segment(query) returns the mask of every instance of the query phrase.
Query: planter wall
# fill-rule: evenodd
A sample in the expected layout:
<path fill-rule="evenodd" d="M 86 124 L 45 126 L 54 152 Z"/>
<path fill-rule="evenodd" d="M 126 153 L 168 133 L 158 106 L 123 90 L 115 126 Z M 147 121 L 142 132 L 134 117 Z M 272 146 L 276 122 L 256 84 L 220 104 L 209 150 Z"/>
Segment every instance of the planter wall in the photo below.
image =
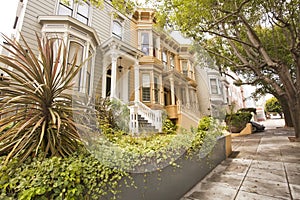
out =
<path fill-rule="evenodd" d="M 132 174 L 132 176 L 135 182 L 136 188 L 131 187 L 127 188 L 123 187 L 121 188 L 120 199 L 125 200 L 176 200 L 181 198 L 196 184 L 202 179 L 214 168 L 222 161 L 226 158 L 226 137 L 222 137 L 218 139 L 216 144 L 210 152 L 209 155 L 201 155 L 201 153 L 196 154 L 187 158 L 186 155 L 182 156 L 175 162 L 180 165 L 180 168 L 175 168 L 171 166 L 166 167 L 160 171 L 156 171 L 148 173 Z"/>

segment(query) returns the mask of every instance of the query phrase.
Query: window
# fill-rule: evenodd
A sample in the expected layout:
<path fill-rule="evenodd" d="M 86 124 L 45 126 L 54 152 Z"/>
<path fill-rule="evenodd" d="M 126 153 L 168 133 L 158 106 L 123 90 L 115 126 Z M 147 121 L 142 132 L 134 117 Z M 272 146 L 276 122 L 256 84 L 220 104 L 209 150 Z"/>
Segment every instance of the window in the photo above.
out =
<path fill-rule="evenodd" d="M 153 39 L 153 56 L 157 58 L 158 58 L 158 51 L 159 53 L 158 47 L 158 43 L 157 45 L 158 41 L 157 37 L 154 36 Z"/>
<path fill-rule="evenodd" d="M 170 57 L 170 65 L 171 69 L 174 69 L 175 67 L 175 63 L 174 65 L 175 61 L 174 54 L 171 54 Z"/>
<path fill-rule="evenodd" d="M 112 34 L 118 38 L 118 39 L 122 39 L 122 25 L 117 21 L 113 21 L 113 25 Z"/>
<path fill-rule="evenodd" d="M 182 105 L 185 105 L 186 103 L 186 89 L 185 88 L 181 88 L 181 95 Z"/>
<path fill-rule="evenodd" d="M 76 19 L 77 19 L 83 23 L 86 24 L 88 24 L 89 12 L 89 6 L 87 2 L 80 2 L 78 3 L 77 14 Z"/>
<path fill-rule="evenodd" d="M 154 99 L 155 97 L 155 102 L 158 103 L 159 103 L 159 90 L 160 92 L 159 87 L 159 79 L 156 75 L 154 78 L 154 97 L 155 95 Z"/>
<path fill-rule="evenodd" d="M 163 64 L 166 68 L 167 64 L 167 52 L 165 51 L 162 52 L 162 58 Z"/>
<path fill-rule="evenodd" d="M 68 61 L 68 65 L 71 66 L 75 61 L 75 57 L 76 59 L 76 64 L 75 62 L 76 69 L 79 67 L 83 60 L 83 46 L 76 42 L 72 41 L 71 40 L 69 48 Z M 74 79 L 75 85 L 74 84 L 76 90 L 80 91 L 81 83 L 82 69 L 80 69 L 77 75 Z"/>
<path fill-rule="evenodd" d="M 141 48 L 142 52 L 146 55 L 149 55 L 149 33 L 141 33 Z"/>
<path fill-rule="evenodd" d="M 87 94 L 91 94 L 91 72 L 93 60 L 92 55 L 91 49 L 89 52 L 89 58 L 90 58 L 88 62 L 86 76 L 86 92 Z"/>
<path fill-rule="evenodd" d="M 73 14 L 73 1 L 71 0 L 67 2 L 61 1 L 60 1 L 58 9 L 58 15 L 65 15 L 72 16 Z"/>
<path fill-rule="evenodd" d="M 149 103 L 150 99 L 150 75 L 148 74 L 143 74 L 142 77 L 142 100 L 144 101 L 148 101 Z"/>
<path fill-rule="evenodd" d="M 58 11 L 58 15 L 65 15 L 70 16 L 75 18 L 79 21 L 85 24 L 88 24 L 89 20 L 89 11 L 90 7 L 88 3 L 83 1 L 79 1 L 78 3 L 73 2 L 72 0 L 68 1 L 62 1 L 62 0 L 59 2 Z"/>
<path fill-rule="evenodd" d="M 213 78 L 211 79 L 210 79 L 211 93 L 214 94 L 218 94 L 218 90 L 217 79 Z"/>
<path fill-rule="evenodd" d="M 186 76 L 188 76 L 188 69 L 187 60 L 183 60 L 181 61 L 182 67 L 182 73 Z"/>

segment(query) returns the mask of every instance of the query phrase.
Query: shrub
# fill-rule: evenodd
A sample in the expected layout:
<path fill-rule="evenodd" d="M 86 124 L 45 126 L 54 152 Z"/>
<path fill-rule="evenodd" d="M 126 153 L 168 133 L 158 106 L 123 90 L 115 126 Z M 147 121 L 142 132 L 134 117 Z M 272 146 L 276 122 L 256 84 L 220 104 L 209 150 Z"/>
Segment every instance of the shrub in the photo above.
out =
<path fill-rule="evenodd" d="M 19 166 L 16 158 L 6 166 L 4 165 L 0 166 L 0 199 L 34 199 L 38 200 L 45 199 L 98 199 L 102 196 L 107 195 L 114 197 L 118 194 L 118 185 L 123 183 L 119 181 L 124 177 L 129 177 L 127 173 L 114 169 L 103 166 L 100 161 L 96 159 L 91 155 L 86 153 L 80 153 L 64 158 L 54 157 L 43 159 L 40 157 L 35 158 L 32 160 L 27 160 Z M 3 156 L 0 161 L 5 160 Z"/>
<path fill-rule="evenodd" d="M 74 102 L 71 94 L 66 92 L 71 90 L 73 85 L 72 81 L 81 68 L 76 66 L 76 56 L 73 63 L 68 64 L 67 59 L 67 49 L 61 40 L 55 39 L 46 39 L 42 40 L 36 35 L 39 50 L 38 56 L 34 53 L 23 38 L 24 47 L 19 43 L 4 37 L 10 48 L 3 46 L 10 54 L 10 56 L 0 55 L 0 61 L 10 67 L 8 68 L 0 66 L 0 69 L 7 73 L 10 77 L 10 82 L 9 86 L 0 83 L 0 89 L 4 94 L 0 103 L 1 114 L 11 114 L 0 120 L 0 132 L 13 123 L 15 124 L 0 136 L 0 155 L 6 155 L 6 163 L 13 157 L 19 155 L 20 161 L 25 160 L 29 155 L 36 156 L 39 150 L 45 153 L 44 156 L 64 156 L 69 155 L 76 150 L 80 138 L 77 130 L 80 126 L 73 119 L 73 115 L 77 116 L 84 112 L 73 108 Z M 55 52 L 55 49 L 58 41 L 59 45 Z"/>
<path fill-rule="evenodd" d="M 252 117 L 252 114 L 248 112 L 236 112 L 238 113 L 228 114 L 226 115 L 225 120 L 226 123 L 228 127 L 228 130 L 232 132 L 239 132 L 245 127 L 247 123 L 249 123 Z"/>
<path fill-rule="evenodd" d="M 119 100 L 115 99 L 110 100 L 109 98 L 103 98 L 97 97 L 95 103 L 95 108 L 97 115 L 98 121 L 101 127 L 102 126 L 107 126 L 117 131 L 117 130 L 121 130 L 125 132 L 129 132 L 129 120 L 130 112 L 127 106 L 122 104 Z"/>
<path fill-rule="evenodd" d="M 212 125 L 214 121 L 215 120 L 211 117 L 206 116 L 202 118 L 201 118 L 198 125 L 198 129 L 199 131 L 201 130 L 205 131 L 209 130 L 209 129 Z"/>
<path fill-rule="evenodd" d="M 178 126 L 171 121 L 170 119 L 166 118 L 165 120 L 164 118 L 162 129 L 163 133 L 168 134 L 176 134 L 176 133 Z"/>

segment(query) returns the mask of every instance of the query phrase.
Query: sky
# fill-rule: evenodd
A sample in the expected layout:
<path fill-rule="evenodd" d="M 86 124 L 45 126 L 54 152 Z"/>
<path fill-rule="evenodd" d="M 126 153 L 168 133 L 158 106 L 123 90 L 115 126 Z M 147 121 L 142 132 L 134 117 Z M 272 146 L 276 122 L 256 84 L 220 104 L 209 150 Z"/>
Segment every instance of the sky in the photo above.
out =
<path fill-rule="evenodd" d="M 1 4 L 0 11 L 0 32 L 5 34 L 6 35 L 10 36 L 10 34 L 12 31 L 16 13 L 17 8 L 17 4 L 19 0 L 0 0 Z M 0 40 L 2 45 L 3 38 L 2 40 L 2 35 Z"/>

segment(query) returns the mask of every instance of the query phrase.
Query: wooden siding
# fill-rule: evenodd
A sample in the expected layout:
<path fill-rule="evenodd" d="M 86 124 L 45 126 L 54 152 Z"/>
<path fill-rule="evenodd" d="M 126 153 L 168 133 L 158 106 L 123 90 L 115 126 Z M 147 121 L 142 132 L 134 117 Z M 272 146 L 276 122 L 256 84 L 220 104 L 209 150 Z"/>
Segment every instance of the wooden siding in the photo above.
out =
<path fill-rule="evenodd" d="M 48 1 L 42 0 L 28 0 L 25 10 L 25 13 L 22 26 L 20 30 L 23 36 L 31 48 L 37 53 L 38 49 L 35 33 L 38 33 L 40 36 L 41 30 L 41 26 L 38 22 L 38 16 L 43 15 L 53 15 L 55 11 L 56 0 L 46 0 Z M 22 22 L 17 22 L 20 23 Z"/>

